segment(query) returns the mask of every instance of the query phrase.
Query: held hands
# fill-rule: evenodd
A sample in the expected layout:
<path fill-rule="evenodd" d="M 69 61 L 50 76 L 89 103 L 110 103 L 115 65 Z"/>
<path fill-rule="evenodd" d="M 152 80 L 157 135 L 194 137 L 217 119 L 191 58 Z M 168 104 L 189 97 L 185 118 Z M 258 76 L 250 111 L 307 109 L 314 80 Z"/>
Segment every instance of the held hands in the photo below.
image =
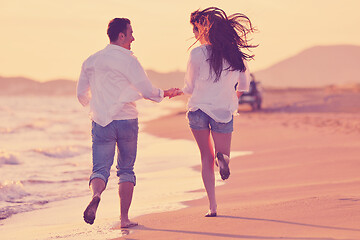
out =
<path fill-rule="evenodd" d="M 241 98 L 240 97 L 243 93 L 244 92 L 236 91 L 237 97 L 237 98 Z"/>
<path fill-rule="evenodd" d="M 173 97 L 178 96 L 183 94 L 183 92 L 178 88 L 171 88 L 167 90 L 164 90 L 164 97 L 169 97 L 170 100 Z"/>

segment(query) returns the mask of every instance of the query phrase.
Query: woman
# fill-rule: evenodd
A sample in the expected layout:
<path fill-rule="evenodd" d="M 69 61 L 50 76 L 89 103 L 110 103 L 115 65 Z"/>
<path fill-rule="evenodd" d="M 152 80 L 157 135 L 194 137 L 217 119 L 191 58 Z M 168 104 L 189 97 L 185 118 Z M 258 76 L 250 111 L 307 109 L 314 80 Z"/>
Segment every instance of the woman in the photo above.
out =
<path fill-rule="evenodd" d="M 197 10 L 191 14 L 190 22 L 196 39 L 200 42 L 201 46 L 195 48 L 191 51 L 185 79 L 185 85 L 181 92 L 191 95 L 188 104 L 188 111 L 187 116 L 192 133 L 198 145 L 201 154 L 202 170 L 202 177 L 209 201 L 209 210 L 205 217 L 217 217 L 217 205 L 215 195 L 215 187 L 214 164 L 216 155 L 216 164 L 219 168 L 220 174 L 223 181 L 230 176 L 229 162 L 231 139 L 233 128 L 233 113 L 238 109 L 238 98 L 243 91 L 247 91 L 249 87 L 249 73 L 246 61 L 252 59 L 254 55 L 248 55 L 242 52 L 244 48 L 249 49 L 257 46 L 248 45 L 247 34 L 254 31 L 250 20 L 244 15 L 239 13 L 228 16 L 222 9 L 211 7 L 201 11 Z M 214 151 L 210 135 L 212 137 L 215 147 Z"/>

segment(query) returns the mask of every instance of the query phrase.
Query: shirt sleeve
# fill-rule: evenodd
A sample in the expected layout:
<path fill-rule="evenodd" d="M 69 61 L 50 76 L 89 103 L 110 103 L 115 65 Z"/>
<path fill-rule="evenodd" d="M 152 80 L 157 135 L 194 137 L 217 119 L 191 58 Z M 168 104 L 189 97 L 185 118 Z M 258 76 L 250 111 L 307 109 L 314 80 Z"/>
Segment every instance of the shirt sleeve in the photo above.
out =
<path fill-rule="evenodd" d="M 82 67 L 79 79 L 77 85 L 77 91 L 76 89 L 78 101 L 84 106 L 86 106 L 88 105 L 91 98 L 91 94 L 89 80 L 89 75 L 88 77 L 86 66 L 86 62 L 84 62 L 82 66 Z"/>
<path fill-rule="evenodd" d="M 128 70 L 127 76 L 132 85 L 137 89 L 143 97 L 143 98 L 151 100 L 156 102 L 160 102 L 162 101 L 164 97 L 164 93 L 161 89 L 154 87 L 149 79 L 146 74 L 143 68 L 139 62 L 135 57 L 134 59 L 131 63 Z"/>
<path fill-rule="evenodd" d="M 248 65 L 246 61 L 244 61 L 245 67 L 246 67 L 246 71 L 240 73 L 238 81 L 237 88 L 236 90 L 242 92 L 249 91 L 250 75 L 250 71 Z"/>
<path fill-rule="evenodd" d="M 187 70 L 185 76 L 184 82 L 184 86 L 182 90 L 185 94 L 192 94 L 194 89 L 195 80 L 198 75 L 200 66 L 199 59 L 199 58 L 194 50 L 196 49 L 194 49 L 190 54 L 187 65 Z"/>

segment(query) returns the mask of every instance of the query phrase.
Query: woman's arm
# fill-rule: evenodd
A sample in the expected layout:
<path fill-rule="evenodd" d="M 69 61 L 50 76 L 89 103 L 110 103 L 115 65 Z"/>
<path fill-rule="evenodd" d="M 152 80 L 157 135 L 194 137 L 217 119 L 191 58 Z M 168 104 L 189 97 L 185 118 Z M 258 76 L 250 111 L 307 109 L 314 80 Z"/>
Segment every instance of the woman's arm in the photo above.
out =
<path fill-rule="evenodd" d="M 188 94 L 192 94 L 194 89 L 195 84 L 195 80 L 198 76 L 199 70 L 200 69 L 201 57 L 199 50 L 201 51 L 201 49 L 196 48 L 191 51 L 188 61 L 186 75 L 185 73 L 184 87 L 181 89 L 182 93 Z"/>

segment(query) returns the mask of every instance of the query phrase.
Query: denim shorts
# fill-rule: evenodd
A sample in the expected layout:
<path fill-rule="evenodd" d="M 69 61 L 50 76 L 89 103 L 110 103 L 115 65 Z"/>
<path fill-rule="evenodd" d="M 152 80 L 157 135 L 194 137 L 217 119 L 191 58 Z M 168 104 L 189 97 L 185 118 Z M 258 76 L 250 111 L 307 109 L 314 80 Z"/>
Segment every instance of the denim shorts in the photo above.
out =
<path fill-rule="evenodd" d="M 226 123 L 221 123 L 217 122 L 201 110 L 199 109 L 195 111 L 189 111 L 187 114 L 188 119 L 189 123 L 191 129 L 198 130 L 210 129 L 215 132 L 222 133 L 232 133 L 233 131 L 233 117 L 230 122 Z"/>
<path fill-rule="evenodd" d="M 117 146 L 117 175 L 119 178 L 119 183 L 126 182 L 132 182 L 135 186 L 136 182 L 136 179 L 134 171 L 134 167 L 137 151 L 138 129 L 138 119 L 132 119 L 128 120 L 115 120 L 106 126 L 104 127 L 92 121 L 92 144 L 93 170 L 90 178 L 90 182 L 95 178 L 100 178 L 107 184 L 110 174 L 110 170 L 114 162 L 115 150 L 115 146 Z"/>

